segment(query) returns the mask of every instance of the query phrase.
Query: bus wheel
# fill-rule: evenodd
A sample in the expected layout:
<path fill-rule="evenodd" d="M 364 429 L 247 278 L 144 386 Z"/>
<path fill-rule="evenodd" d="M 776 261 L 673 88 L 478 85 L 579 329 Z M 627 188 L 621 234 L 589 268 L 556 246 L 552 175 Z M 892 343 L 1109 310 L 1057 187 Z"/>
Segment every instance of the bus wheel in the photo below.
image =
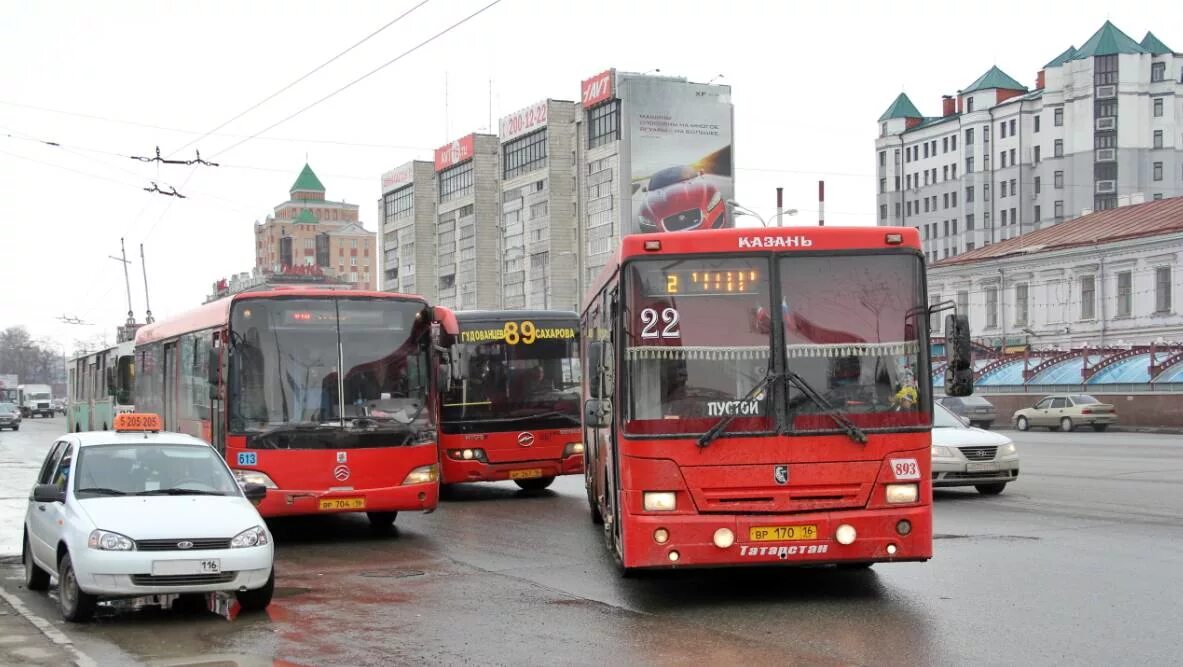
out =
<path fill-rule="evenodd" d="M 388 511 L 384 512 L 367 512 L 367 516 L 369 520 L 372 529 L 385 531 L 391 529 L 398 515 L 398 511 Z"/>
<path fill-rule="evenodd" d="M 603 525 L 603 517 L 601 514 L 593 492 L 592 482 L 590 478 L 585 480 L 585 489 L 592 522 L 595 525 Z"/>
<path fill-rule="evenodd" d="M 529 491 L 538 491 L 543 490 L 550 486 L 556 480 L 553 475 L 548 477 L 544 477 L 528 479 L 513 480 L 521 489 Z"/>

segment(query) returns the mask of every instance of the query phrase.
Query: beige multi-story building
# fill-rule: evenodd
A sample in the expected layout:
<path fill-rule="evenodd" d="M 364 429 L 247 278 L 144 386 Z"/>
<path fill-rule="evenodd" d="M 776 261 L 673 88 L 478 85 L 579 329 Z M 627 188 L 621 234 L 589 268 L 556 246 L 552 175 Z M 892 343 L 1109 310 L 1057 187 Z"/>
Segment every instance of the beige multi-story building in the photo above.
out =
<path fill-rule="evenodd" d="M 437 298 L 436 245 L 436 194 L 433 163 L 428 161 L 411 161 L 382 175 L 382 197 L 379 201 L 379 212 L 382 223 L 383 276 L 382 289 L 386 291 L 421 295 L 434 304 Z"/>
<path fill-rule="evenodd" d="M 324 186 L 307 163 L 291 187 L 289 199 L 274 208 L 274 214 L 255 226 L 256 248 L 256 269 L 263 274 L 279 274 L 290 273 L 303 267 L 315 267 L 321 272 L 360 289 L 376 289 L 378 269 L 375 233 L 365 229 L 359 219 L 359 206 L 341 201 L 326 200 Z"/>
<path fill-rule="evenodd" d="M 495 309 L 500 307 L 499 292 L 500 250 L 498 240 L 498 224 L 500 208 L 499 169 L 499 138 L 495 135 L 473 133 L 435 150 L 434 166 L 436 177 L 437 208 L 436 245 L 437 303 L 455 309 Z"/>

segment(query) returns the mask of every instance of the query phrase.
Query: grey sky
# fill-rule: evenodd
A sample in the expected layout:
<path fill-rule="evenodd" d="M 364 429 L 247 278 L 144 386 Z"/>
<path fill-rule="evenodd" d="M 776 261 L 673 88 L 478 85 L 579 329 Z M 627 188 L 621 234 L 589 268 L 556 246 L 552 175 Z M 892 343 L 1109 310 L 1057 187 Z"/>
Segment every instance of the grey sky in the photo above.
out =
<path fill-rule="evenodd" d="M 376 67 L 492 0 L 435 0 L 298 86 L 196 145 L 218 168 L 158 167 L 111 155 L 151 155 L 158 144 L 166 155 L 305 73 L 418 2 L 37 2 L 2 1 L 0 9 L 0 225 L 4 240 L 0 326 L 25 323 L 35 335 L 65 342 L 113 331 L 126 312 L 122 270 L 114 260 L 123 234 L 134 257 L 133 304 L 138 319 L 144 317 L 137 244 L 146 243 L 154 315 L 168 316 L 198 305 L 215 280 L 253 265 L 252 224 L 281 202 L 307 156 L 333 198 L 359 203 L 366 228 L 376 231 L 380 173 L 413 158 L 430 159 L 431 149 L 545 97 L 577 99 L 580 79 L 610 67 L 708 80 L 721 73 L 733 88 L 738 201 L 765 215 L 773 213 L 775 186 L 786 187 L 786 205 L 800 209 L 796 224 L 816 224 L 816 180 L 826 179 L 827 224 L 873 224 L 875 120 L 903 88 L 924 114 L 938 115 L 941 96 L 966 86 L 994 63 L 1030 87 L 1040 66 L 1071 44 L 1079 46 L 1108 18 L 1137 40 L 1152 29 L 1167 45 L 1183 51 L 1183 6 L 1177 3 L 1025 2 L 681 2 L 505 0 L 472 21 L 302 115 L 228 152 L 221 151 Z M 143 192 L 151 180 L 189 195 L 183 200 Z M 128 121 L 115 123 L 23 107 L 13 103 Z M 56 318 L 64 313 L 95 323 L 93 327 L 61 325 Z M 59 142 L 63 148 L 48 147 L 27 137 Z"/>

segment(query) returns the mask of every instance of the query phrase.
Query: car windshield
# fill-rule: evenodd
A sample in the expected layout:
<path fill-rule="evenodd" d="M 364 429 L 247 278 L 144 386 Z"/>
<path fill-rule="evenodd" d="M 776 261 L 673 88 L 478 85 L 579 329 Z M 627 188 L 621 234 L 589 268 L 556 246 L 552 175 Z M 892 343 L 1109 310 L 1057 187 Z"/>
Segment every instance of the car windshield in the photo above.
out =
<path fill-rule="evenodd" d="M 682 166 L 664 169 L 655 173 L 650 179 L 648 185 L 648 190 L 652 191 L 660 189 L 676 183 L 692 179 L 698 175 L 698 172 L 687 166 Z"/>
<path fill-rule="evenodd" d="M 83 498 L 135 495 L 211 495 L 230 496 L 241 494 L 238 485 L 215 450 L 205 445 L 161 444 L 113 444 L 82 447 L 73 474 L 76 496 Z"/>
<path fill-rule="evenodd" d="M 498 430 L 576 427 L 580 426 L 580 361 L 576 336 L 577 320 L 551 322 L 532 320 L 483 322 L 462 322 L 458 341 L 452 348 L 453 374 L 457 377 L 443 398 L 441 424 L 444 431 L 450 433 Z"/>
<path fill-rule="evenodd" d="M 424 303 L 410 299 L 320 298 L 250 299 L 236 302 L 231 318 L 230 387 L 230 431 L 235 432 L 260 432 L 291 425 L 343 425 L 356 419 L 421 428 L 430 426 L 431 411 L 426 409 L 429 388 L 428 321 L 423 317 Z"/>
<path fill-rule="evenodd" d="M 967 428 L 966 424 L 952 412 L 939 403 L 934 405 L 933 418 L 933 428 Z"/>
<path fill-rule="evenodd" d="M 1071 399 L 1075 405 L 1085 405 L 1098 404 L 1101 402 L 1089 395 L 1072 395 Z"/>

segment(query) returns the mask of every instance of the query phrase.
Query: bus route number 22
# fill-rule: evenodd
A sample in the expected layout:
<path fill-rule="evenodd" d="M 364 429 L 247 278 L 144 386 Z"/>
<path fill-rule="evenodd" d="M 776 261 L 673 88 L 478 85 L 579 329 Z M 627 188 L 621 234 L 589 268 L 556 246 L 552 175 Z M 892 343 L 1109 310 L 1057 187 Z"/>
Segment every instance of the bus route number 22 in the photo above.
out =
<path fill-rule="evenodd" d="M 642 324 L 641 339 L 680 339 L 679 314 L 675 308 L 667 307 L 659 312 L 655 308 L 645 308 L 641 310 L 640 317 Z"/>

